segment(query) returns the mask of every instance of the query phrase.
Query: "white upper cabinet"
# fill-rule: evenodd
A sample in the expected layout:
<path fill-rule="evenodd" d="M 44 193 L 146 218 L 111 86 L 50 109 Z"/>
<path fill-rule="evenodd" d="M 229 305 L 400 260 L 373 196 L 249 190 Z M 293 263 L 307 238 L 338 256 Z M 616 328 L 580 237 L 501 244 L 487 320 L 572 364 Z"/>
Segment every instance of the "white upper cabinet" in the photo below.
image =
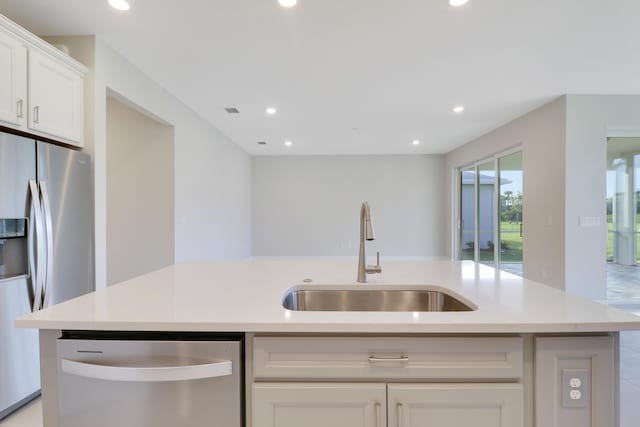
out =
<path fill-rule="evenodd" d="M 83 76 L 56 60 L 36 50 L 29 50 L 29 71 L 28 75 L 29 97 L 29 114 L 28 124 L 29 128 L 48 134 L 54 137 L 61 137 L 67 140 L 78 142 L 82 142 L 83 126 Z"/>
<path fill-rule="evenodd" d="M 27 49 L 23 43 L 7 34 L 0 32 L 0 120 L 3 125 L 22 125 L 25 123 L 27 104 Z"/>
<path fill-rule="evenodd" d="M 0 125 L 16 129 L 71 145 L 82 146 L 84 131 L 83 105 L 84 93 L 84 77 L 87 71 L 86 67 L 11 21 L 0 14 Z"/>

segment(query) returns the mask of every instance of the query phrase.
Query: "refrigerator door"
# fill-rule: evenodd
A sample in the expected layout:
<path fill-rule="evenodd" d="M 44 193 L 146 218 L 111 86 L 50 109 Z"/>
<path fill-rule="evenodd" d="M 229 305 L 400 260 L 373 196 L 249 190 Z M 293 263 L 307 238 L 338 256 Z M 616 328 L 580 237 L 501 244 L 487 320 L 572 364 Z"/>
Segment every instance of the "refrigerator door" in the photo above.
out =
<path fill-rule="evenodd" d="M 32 285 L 28 272 L 25 268 L 22 274 L 9 274 L 0 276 L 0 420 L 21 404 L 29 400 L 39 393 L 40 385 L 38 339 L 37 331 L 32 329 L 19 329 L 14 327 L 14 319 L 31 312 L 29 290 Z M 35 145 L 34 140 L 8 134 L 0 133 L 0 218 L 29 218 L 30 203 L 28 192 L 29 181 L 36 178 Z M 7 266 L 7 271 L 11 270 L 9 257 L 5 252 L 0 258 L 0 264 Z M 5 239 L 2 246 L 16 243 L 16 239 Z"/>
<path fill-rule="evenodd" d="M 90 159 L 86 154 L 65 148 L 37 141 L 37 173 L 42 201 L 47 240 L 47 263 L 44 287 L 44 307 L 62 302 L 94 290 L 92 264 L 93 247 L 92 242 L 92 192 L 91 188 Z"/>

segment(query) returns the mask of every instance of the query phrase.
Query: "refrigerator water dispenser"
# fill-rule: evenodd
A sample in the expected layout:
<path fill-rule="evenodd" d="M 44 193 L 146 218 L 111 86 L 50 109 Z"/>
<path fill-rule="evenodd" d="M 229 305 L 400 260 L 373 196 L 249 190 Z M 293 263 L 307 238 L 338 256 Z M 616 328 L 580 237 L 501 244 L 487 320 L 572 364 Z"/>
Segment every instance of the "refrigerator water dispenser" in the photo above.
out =
<path fill-rule="evenodd" d="M 27 218 L 0 218 L 0 281 L 28 275 L 28 257 Z"/>

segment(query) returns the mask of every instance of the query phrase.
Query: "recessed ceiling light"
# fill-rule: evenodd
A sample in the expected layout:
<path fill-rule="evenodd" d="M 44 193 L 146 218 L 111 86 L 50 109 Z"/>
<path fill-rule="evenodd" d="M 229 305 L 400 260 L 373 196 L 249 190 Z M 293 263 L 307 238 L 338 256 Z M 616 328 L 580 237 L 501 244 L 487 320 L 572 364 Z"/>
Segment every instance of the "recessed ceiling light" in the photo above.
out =
<path fill-rule="evenodd" d="M 456 6 L 454 7 L 465 5 L 470 0 L 449 0 L 449 4 L 452 6 Z"/>
<path fill-rule="evenodd" d="M 281 6 L 290 8 L 291 7 L 295 6 L 297 2 L 297 0 L 278 0 L 278 2 Z"/>
<path fill-rule="evenodd" d="M 464 106 L 460 105 L 459 105 L 452 107 L 452 112 L 457 113 L 455 114 L 459 114 L 461 113 L 465 110 Z"/>
<path fill-rule="evenodd" d="M 268 107 L 266 110 L 266 113 L 270 115 L 275 115 L 277 112 L 276 108 L 272 107 Z"/>
<path fill-rule="evenodd" d="M 412 143 L 414 145 L 419 145 L 420 143 L 420 141 L 418 140 L 413 140 Z"/>
<path fill-rule="evenodd" d="M 289 147 L 293 145 L 294 144 L 290 141 L 285 141 L 284 144 L 285 146 Z"/>
<path fill-rule="evenodd" d="M 127 0 L 108 0 L 108 3 L 114 8 L 121 11 L 126 11 L 130 9 L 130 6 Z"/>

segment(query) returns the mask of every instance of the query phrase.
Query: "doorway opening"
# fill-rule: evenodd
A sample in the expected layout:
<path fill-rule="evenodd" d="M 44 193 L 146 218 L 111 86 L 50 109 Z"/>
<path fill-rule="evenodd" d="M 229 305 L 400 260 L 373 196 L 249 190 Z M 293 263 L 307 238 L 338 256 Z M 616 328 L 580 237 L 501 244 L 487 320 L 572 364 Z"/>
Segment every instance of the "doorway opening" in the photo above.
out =
<path fill-rule="evenodd" d="M 626 300 L 640 299 L 640 252 L 640 137 L 609 137 L 607 141 L 607 186 L 606 203 L 607 225 L 607 249 L 606 253 L 607 267 L 607 299 Z"/>
<path fill-rule="evenodd" d="M 107 121 L 106 137 L 107 155 L 107 284 L 111 285 L 169 265 L 174 263 L 175 242 L 174 231 L 174 128 L 142 112 L 120 97 L 108 96 L 106 105 Z"/>

